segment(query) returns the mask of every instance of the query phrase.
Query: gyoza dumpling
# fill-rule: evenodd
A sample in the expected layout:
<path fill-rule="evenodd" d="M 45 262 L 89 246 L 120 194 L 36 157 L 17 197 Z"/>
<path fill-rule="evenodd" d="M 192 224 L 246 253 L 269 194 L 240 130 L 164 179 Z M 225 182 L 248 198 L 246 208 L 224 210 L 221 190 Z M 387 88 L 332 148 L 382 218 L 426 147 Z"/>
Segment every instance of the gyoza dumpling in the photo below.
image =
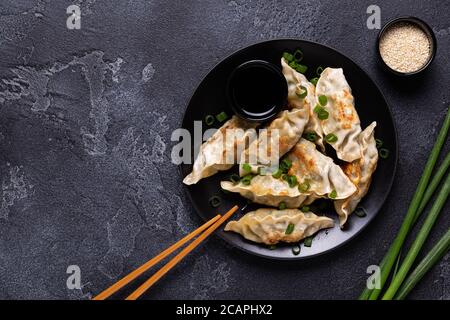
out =
<path fill-rule="evenodd" d="M 301 136 L 309 118 L 309 109 L 306 105 L 302 108 L 296 108 L 280 112 L 274 120 L 269 125 L 265 130 L 261 130 L 258 139 L 254 140 L 242 154 L 240 162 L 240 169 L 239 171 L 241 176 L 248 174 L 250 172 L 257 173 L 259 167 L 270 167 L 277 163 L 280 157 L 290 150 L 297 142 Z M 250 171 L 244 170 L 243 165 L 248 163 L 251 167 Z"/>
<path fill-rule="evenodd" d="M 192 172 L 184 178 L 183 182 L 188 185 L 194 184 L 203 178 L 211 176 L 219 171 L 228 170 L 235 164 L 240 157 L 242 152 L 245 148 L 245 144 L 253 141 L 256 137 L 256 131 L 253 129 L 259 124 L 251 122 L 248 122 L 235 116 L 229 120 L 218 130 L 201 146 L 197 157 L 194 163 Z"/>
<path fill-rule="evenodd" d="M 357 192 L 345 199 L 336 201 L 334 204 L 335 209 L 339 215 L 341 228 L 345 223 L 349 215 L 353 212 L 363 197 L 367 194 L 371 181 L 373 172 L 374 172 L 377 166 L 378 157 L 378 153 L 374 136 L 374 129 L 376 125 L 375 121 L 363 131 L 361 133 L 358 140 L 361 146 L 361 151 L 362 155 L 360 159 L 354 161 L 343 166 L 344 171 L 357 188 Z"/>
<path fill-rule="evenodd" d="M 280 242 L 297 242 L 312 235 L 318 231 L 325 228 L 330 228 L 334 226 L 333 220 L 327 217 L 320 217 L 310 212 L 304 213 L 297 209 L 290 209 L 280 210 L 264 208 L 245 214 L 239 221 L 229 221 L 225 227 L 225 231 L 232 231 L 240 234 L 245 238 L 251 241 L 259 243 L 264 243 L 270 245 Z"/>
<path fill-rule="evenodd" d="M 337 137 L 336 141 L 329 143 L 336 151 L 338 158 L 347 162 L 351 162 L 361 157 L 360 147 L 358 141 L 358 137 L 361 131 L 360 120 L 354 106 L 354 101 L 349 84 L 348 84 L 341 68 L 326 68 L 321 74 L 316 87 L 316 96 L 319 102 L 325 100 L 320 96 L 326 96 L 326 103 L 323 107 L 318 106 L 314 108 L 317 114 L 322 107 L 328 113 L 328 117 L 320 122 L 325 137 L 328 135 Z"/>
<path fill-rule="evenodd" d="M 292 165 L 287 173 L 296 177 L 299 184 L 303 186 L 308 186 L 305 192 L 312 193 L 320 197 L 329 197 L 333 199 L 343 199 L 348 197 L 356 191 L 356 187 L 345 174 L 339 166 L 335 164 L 331 158 L 318 151 L 315 144 L 303 138 L 302 137 L 292 150 L 288 153 L 287 158 L 291 161 Z"/>
<path fill-rule="evenodd" d="M 317 136 L 315 142 L 323 152 L 325 149 L 323 143 L 323 133 L 317 113 L 314 112 L 314 108 L 316 104 L 315 86 L 310 82 L 306 78 L 304 75 L 298 72 L 288 65 L 283 57 L 281 60 L 282 72 L 287 82 L 288 88 L 288 106 L 291 108 L 304 108 L 305 104 L 309 109 L 309 120 L 304 130 L 304 133 L 313 133 Z M 302 93 L 307 95 L 302 98 Z M 306 93 L 305 93 L 304 89 L 306 89 Z"/>
<path fill-rule="evenodd" d="M 289 185 L 286 181 L 272 177 L 272 175 L 257 175 L 252 178 L 250 184 L 246 185 L 241 182 L 235 184 L 229 181 L 221 181 L 221 188 L 230 192 L 238 193 L 242 196 L 256 203 L 274 207 L 278 207 L 283 201 L 287 208 L 298 208 L 305 200 L 309 196 L 300 192 L 297 187 L 289 187 Z"/>

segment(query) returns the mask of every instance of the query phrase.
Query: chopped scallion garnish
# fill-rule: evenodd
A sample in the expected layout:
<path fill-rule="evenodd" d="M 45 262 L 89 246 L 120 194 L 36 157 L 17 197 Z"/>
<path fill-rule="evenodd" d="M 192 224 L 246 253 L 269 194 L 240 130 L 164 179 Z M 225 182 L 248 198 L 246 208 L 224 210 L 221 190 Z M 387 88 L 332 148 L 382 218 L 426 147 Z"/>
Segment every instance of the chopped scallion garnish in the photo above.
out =
<path fill-rule="evenodd" d="M 321 107 L 318 103 L 314 108 L 313 110 L 315 113 L 319 113 L 322 109 L 323 111 L 323 107 Z"/>
<path fill-rule="evenodd" d="M 287 52 L 284 52 L 283 54 L 283 58 L 287 61 L 286 62 L 290 63 L 289 62 L 293 61 L 294 57 L 291 53 Z"/>
<path fill-rule="evenodd" d="M 215 120 L 213 116 L 211 115 L 207 115 L 204 120 L 207 125 L 210 126 L 214 123 Z"/>
<path fill-rule="evenodd" d="M 252 171 L 252 167 L 247 163 L 244 163 L 243 166 L 243 170 L 248 173 L 250 173 Z"/>
<path fill-rule="evenodd" d="M 326 96 L 324 95 L 320 95 L 318 98 L 318 100 L 321 106 L 325 106 L 327 104 L 327 100 L 328 101 Z"/>
<path fill-rule="evenodd" d="M 315 77 L 315 78 L 310 79 L 310 82 L 315 86 L 317 86 L 317 81 L 318 83 L 319 78 Z"/>
<path fill-rule="evenodd" d="M 221 198 L 217 196 L 212 196 L 209 200 L 210 205 L 214 208 L 219 207 L 221 204 Z"/>
<path fill-rule="evenodd" d="M 305 133 L 304 133 L 303 137 L 307 140 L 313 142 L 317 139 L 317 137 L 316 133 L 312 132 L 307 132 Z"/>
<path fill-rule="evenodd" d="M 310 184 L 306 179 L 303 183 L 299 184 L 298 188 L 300 192 L 307 192 L 310 188 Z"/>
<path fill-rule="evenodd" d="M 310 211 L 310 207 L 308 206 L 302 206 L 300 210 L 305 213 Z"/>
<path fill-rule="evenodd" d="M 282 175 L 283 174 L 282 170 L 278 169 L 277 168 L 277 172 L 276 170 L 272 175 L 274 178 L 279 179 Z"/>
<path fill-rule="evenodd" d="M 308 93 L 307 90 L 307 88 L 303 86 L 300 86 L 300 89 L 303 91 L 299 92 L 296 92 L 296 94 L 299 98 L 303 98 L 302 99 L 306 97 Z"/>
<path fill-rule="evenodd" d="M 383 146 L 383 141 L 380 139 L 375 139 L 376 143 L 376 148 L 379 149 Z"/>
<path fill-rule="evenodd" d="M 384 148 L 380 148 L 382 149 L 379 149 L 379 156 L 384 159 L 387 159 L 389 157 L 389 153 L 390 153 L 388 149 Z"/>
<path fill-rule="evenodd" d="M 335 199 L 337 196 L 337 192 L 334 188 L 329 194 L 329 198 L 331 199 Z"/>
<path fill-rule="evenodd" d="M 292 161 L 290 159 L 286 158 L 284 158 L 280 163 L 279 170 L 280 168 L 283 173 L 287 173 L 291 167 L 292 165 Z"/>
<path fill-rule="evenodd" d="M 311 235 L 310 237 L 306 237 L 304 240 L 304 246 L 306 247 L 310 247 L 312 246 L 312 242 L 313 238 Z"/>
<path fill-rule="evenodd" d="M 245 185 L 250 185 L 251 181 L 253 177 L 253 175 L 249 174 L 241 178 L 241 183 Z"/>
<path fill-rule="evenodd" d="M 297 177 L 293 175 L 288 175 L 287 181 L 289 185 L 289 187 L 293 188 L 294 187 L 298 184 Z"/>
<path fill-rule="evenodd" d="M 300 246 L 296 245 L 293 247 L 292 246 L 292 251 L 294 255 L 298 255 L 299 254 L 301 249 L 300 250 Z"/>
<path fill-rule="evenodd" d="M 338 137 L 335 134 L 331 133 L 325 136 L 325 140 L 329 143 L 333 143 L 337 141 L 338 141 Z"/>
<path fill-rule="evenodd" d="M 293 55 L 293 58 L 298 62 L 300 62 L 303 58 L 303 52 L 299 49 L 295 50 L 295 51 Z"/>
<path fill-rule="evenodd" d="M 286 236 L 287 235 L 291 234 L 294 230 L 295 226 L 293 223 L 289 223 L 285 231 Z"/>
<path fill-rule="evenodd" d="M 316 70 L 317 77 L 318 76 L 320 76 L 324 69 L 322 68 L 324 67 L 319 66 Z"/>
<path fill-rule="evenodd" d="M 284 202 L 280 202 L 279 207 L 278 205 L 279 210 L 283 210 L 286 209 L 286 203 Z"/>
<path fill-rule="evenodd" d="M 365 209 L 362 207 L 357 207 L 354 212 L 356 216 L 361 217 L 359 218 L 366 217 L 367 214 L 366 213 Z"/>
<path fill-rule="evenodd" d="M 228 119 L 228 115 L 223 111 L 222 112 L 216 115 L 216 117 L 217 121 L 222 122 L 223 122 Z"/>

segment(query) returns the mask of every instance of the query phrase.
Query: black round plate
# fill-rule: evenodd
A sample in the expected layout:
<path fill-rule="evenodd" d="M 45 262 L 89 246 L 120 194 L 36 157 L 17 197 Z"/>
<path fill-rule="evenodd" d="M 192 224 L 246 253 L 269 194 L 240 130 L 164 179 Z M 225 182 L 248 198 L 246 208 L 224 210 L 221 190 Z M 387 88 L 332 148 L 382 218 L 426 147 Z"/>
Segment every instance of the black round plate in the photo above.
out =
<path fill-rule="evenodd" d="M 398 155 L 396 131 L 390 110 L 385 99 L 379 89 L 366 73 L 353 61 L 335 50 L 320 44 L 302 40 L 288 39 L 281 39 L 258 43 L 240 50 L 226 58 L 210 71 L 200 84 L 191 99 L 185 112 L 182 127 L 190 131 L 193 137 L 193 129 L 194 121 L 202 121 L 207 114 L 214 115 L 224 111 L 231 116 L 232 112 L 226 101 L 225 91 L 227 79 L 234 68 L 248 60 L 264 60 L 279 65 L 283 51 L 293 51 L 298 48 L 305 54 L 302 63 L 309 67 L 306 75 L 308 79 L 315 77 L 317 66 L 342 68 L 355 98 L 355 105 L 361 120 L 362 130 L 373 121 L 377 122 L 375 133 L 376 138 L 381 139 L 384 143 L 383 147 L 389 149 L 391 155 L 386 159 L 380 159 L 369 192 L 359 205 L 364 208 L 367 215 L 363 217 L 351 215 L 344 230 L 340 230 L 336 213 L 331 209 L 319 213 L 334 218 L 336 226 L 332 229 L 322 230 L 315 236 L 311 247 L 305 247 L 301 244 L 301 251 L 299 255 L 294 255 L 292 251 L 292 245 L 279 245 L 275 249 L 271 249 L 264 245 L 253 243 L 246 240 L 238 234 L 231 232 L 224 232 L 222 226 L 217 234 L 231 245 L 250 253 L 268 258 L 292 260 L 307 258 L 325 253 L 342 245 L 354 237 L 369 224 L 381 208 L 390 190 L 395 174 Z M 228 178 L 238 168 L 234 168 L 202 180 L 195 185 L 186 187 L 195 209 L 204 220 L 208 220 L 218 213 L 224 213 L 236 204 L 242 207 L 248 202 L 237 194 L 226 194 L 221 191 L 220 181 Z M 212 208 L 208 200 L 218 194 L 222 199 L 221 206 L 217 208 Z M 190 173 L 193 165 L 181 164 L 181 172 L 183 177 Z M 246 212 L 262 206 L 251 203 L 245 210 Z M 239 212 L 231 219 L 238 219 L 243 212 Z M 203 123 L 203 131 L 209 128 Z"/>

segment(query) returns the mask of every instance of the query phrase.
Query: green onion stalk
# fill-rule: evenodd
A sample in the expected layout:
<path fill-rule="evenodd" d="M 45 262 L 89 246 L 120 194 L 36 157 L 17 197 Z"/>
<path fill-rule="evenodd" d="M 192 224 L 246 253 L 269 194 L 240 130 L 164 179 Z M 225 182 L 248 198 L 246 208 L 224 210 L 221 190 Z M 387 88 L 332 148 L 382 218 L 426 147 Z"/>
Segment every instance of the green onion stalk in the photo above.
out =
<path fill-rule="evenodd" d="M 418 254 L 419 253 L 439 215 L 447 199 L 450 192 L 450 174 L 449 174 L 430 211 L 415 240 L 412 245 L 391 285 L 389 287 L 383 297 L 383 300 L 388 300 L 392 299 L 400 287 L 403 281 L 407 275 Z"/>
<path fill-rule="evenodd" d="M 427 162 L 407 212 L 406 216 L 394 241 L 380 264 L 380 282 L 381 286 L 380 289 L 368 289 L 367 286 L 358 299 L 363 300 L 367 299 L 376 300 L 381 292 L 381 289 L 387 280 L 408 233 L 416 219 L 416 214 L 423 198 L 436 162 L 438 158 L 443 145 L 446 140 L 447 135 L 450 125 L 450 109 L 448 109 L 447 114 Z"/>
<path fill-rule="evenodd" d="M 431 267 L 438 261 L 449 251 L 450 247 L 450 228 L 444 235 L 436 244 L 417 266 L 415 269 L 403 283 L 395 296 L 395 300 L 403 300 L 409 293 L 414 287 L 422 278 Z"/>
<path fill-rule="evenodd" d="M 425 193 L 423 197 L 420 205 L 417 211 L 413 222 L 413 226 L 415 225 L 420 216 L 437 187 L 450 166 L 450 153 L 448 153 L 445 159 L 441 165 L 436 172 Z M 395 278 L 401 258 L 401 251 L 397 259 L 395 269 L 393 273 L 393 278 Z"/>

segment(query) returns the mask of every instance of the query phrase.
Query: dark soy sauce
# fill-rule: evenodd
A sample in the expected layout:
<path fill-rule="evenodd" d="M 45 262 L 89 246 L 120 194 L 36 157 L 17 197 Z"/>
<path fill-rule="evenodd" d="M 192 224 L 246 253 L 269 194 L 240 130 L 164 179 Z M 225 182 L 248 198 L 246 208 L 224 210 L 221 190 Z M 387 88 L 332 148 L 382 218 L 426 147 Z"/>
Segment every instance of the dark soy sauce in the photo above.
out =
<path fill-rule="evenodd" d="M 262 121 L 267 120 L 273 116 L 282 108 L 286 101 L 287 91 L 287 86 L 285 78 L 279 70 L 274 66 L 264 61 L 251 61 L 238 67 L 233 74 L 230 80 L 229 87 L 233 108 L 237 114 L 249 120 Z"/>

